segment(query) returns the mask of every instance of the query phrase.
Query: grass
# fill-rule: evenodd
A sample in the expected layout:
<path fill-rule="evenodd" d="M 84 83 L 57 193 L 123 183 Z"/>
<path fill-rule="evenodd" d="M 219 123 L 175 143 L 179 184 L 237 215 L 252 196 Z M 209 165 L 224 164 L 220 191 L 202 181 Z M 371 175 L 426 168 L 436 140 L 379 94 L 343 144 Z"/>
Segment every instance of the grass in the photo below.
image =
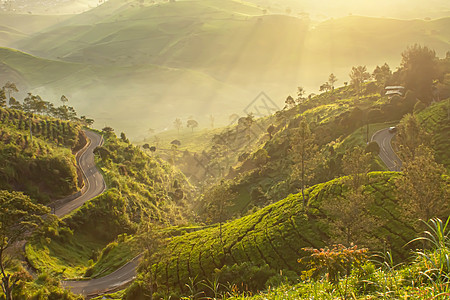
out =
<path fill-rule="evenodd" d="M 450 146 L 450 131 L 449 112 L 450 98 L 434 104 L 417 114 L 417 117 L 422 127 L 432 135 L 433 148 L 436 152 L 436 161 L 444 165 L 448 170 L 450 167 L 450 154 L 448 150 Z"/>
<path fill-rule="evenodd" d="M 140 223 L 151 219 L 168 225 L 183 223 L 186 212 L 181 209 L 182 204 L 189 199 L 190 189 L 183 176 L 167 164 L 148 156 L 137 147 L 116 138 L 114 134 L 104 134 L 105 145 L 96 149 L 96 162 L 101 167 L 108 187 L 107 191 L 86 203 L 78 209 L 73 211 L 63 219 L 66 225 L 60 224 L 37 236 L 32 242 L 27 245 L 27 257 L 34 267 L 40 271 L 66 278 L 97 277 L 106 275 L 115 270 L 137 255 L 138 251 L 134 247 L 135 242 L 133 238 L 126 235 L 135 233 Z M 181 191 L 181 198 L 175 198 L 174 194 Z"/>
<path fill-rule="evenodd" d="M 82 277 L 90 266 L 89 261 L 95 259 L 96 253 L 100 252 L 102 248 L 107 245 L 103 242 L 99 241 L 97 237 L 79 232 L 76 232 L 71 238 L 63 241 L 44 237 L 34 242 L 28 243 L 26 247 L 26 256 L 33 267 L 41 272 L 64 278 L 77 278 Z"/>
<path fill-rule="evenodd" d="M 74 157 L 71 152 L 82 143 L 80 138 L 81 130 L 80 125 L 43 116 L 34 115 L 31 120 L 33 139 L 30 138 L 30 117 L 21 111 L 8 109 L 0 108 L 0 122 L 2 126 L 0 130 L 0 155 L 2 167 L 0 171 L 0 188 L 11 190 L 19 190 L 24 192 L 42 203 L 47 203 L 51 200 L 55 200 L 71 194 L 78 189 L 78 181 Z"/>
<path fill-rule="evenodd" d="M 307 191 L 310 200 L 308 216 L 303 212 L 300 195 L 291 195 L 285 199 L 263 208 L 252 214 L 227 223 L 223 227 L 223 234 L 224 246 L 220 245 L 218 226 L 186 234 L 179 237 L 174 237 L 166 248 L 162 259 L 153 266 L 157 271 L 157 277 L 160 284 L 164 285 L 169 284 L 167 288 L 184 290 L 184 284 L 188 282 L 188 278 L 210 279 L 217 270 L 235 264 L 251 263 L 257 266 L 262 266 L 266 265 L 276 273 L 280 270 L 297 273 L 301 271 L 296 259 L 305 255 L 300 248 L 307 247 L 323 247 L 330 236 L 327 218 L 323 213 L 322 203 L 329 201 L 333 196 L 342 193 L 342 184 L 340 178 L 332 181 L 314 186 Z M 395 173 L 370 173 L 370 184 L 366 186 L 367 192 L 372 193 L 376 199 L 375 204 L 370 212 L 388 221 L 379 229 L 372 231 L 372 235 L 377 239 L 390 235 L 390 242 L 396 257 L 407 258 L 406 251 L 402 246 L 415 235 L 413 230 L 401 221 L 391 189 Z"/>

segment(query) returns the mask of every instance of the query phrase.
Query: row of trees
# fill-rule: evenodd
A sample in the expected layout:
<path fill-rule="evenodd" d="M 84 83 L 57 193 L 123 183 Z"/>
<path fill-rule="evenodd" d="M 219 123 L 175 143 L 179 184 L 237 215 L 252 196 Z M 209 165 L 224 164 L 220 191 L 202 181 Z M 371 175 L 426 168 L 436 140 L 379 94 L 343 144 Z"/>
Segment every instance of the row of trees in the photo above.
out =
<path fill-rule="evenodd" d="M 69 99 L 63 94 L 60 99 L 62 105 L 56 107 L 53 103 L 44 100 L 38 95 L 34 95 L 29 92 L 21 103 L 12 96 L 13 93 L 17 93 L 19 91 L 14 83 L 8 81 L 0 90 L 0 107 L 8 107 L 12 109 L 16 109 L 35 114 L 42 114 L 60 119 L 81 122 L 88 126 L 93 124 L 94 120 L 81 115 L 79 119 L 75 110 L 72 106 L 68 106 Z"/>
<path fill-rule="evenodd" d="M 189 119 L 186 124 L 187 129 L 188 128 L 192 128 L 191 129 L 193 133 L 194 128 L 198 127 L 199 123 L 195 120 L 193 119 Z M 173 126 L 177 129 L 178 133 L 178 135 L 180 130 L 183 126 L 183 122 L 178 118 L 176 118 L 173 124 L 175 125 Z M 212 124 L 214 123 L 212 115 L 211 117 L 212 118 L 211 120 Z"/>
<path fill-rule="evenodd" d="M 429 103 L 433 100 L 435 96 L 433 92 L 434 82 L 439 79 L 442 79 L 443 73 L 439 66 L 435 51 L 427 47 L 416 44 L 409 47 L 401 54 L 402 58 L 401 64 L 397 71 L 393 73 L 387 62 L 380 66 L 376 66 L 372 73 L 369 73 L 366 66 L 353 66 L 349 75 L 351 84 L 357 92 L 358 98 L 361 96 L 363 84 L 368 80 L 374 79 L 381 93 L 386 86 L 391 84 L 402 85 L 407 89 L 416 92 L 418 98 L 425 103 Z M 333 91 L 338 78 L 332 73 L 329 76 L 328 81 L 321 85 L 319 89 L 322 92 L 326 92 Z M 285 101 L 287 108 L 290 108 L 300 103 L 303 98 L 300 96 L 296 99 L 289 95 Z M 300 94 L 304 95 L 304 89 L 299 87 Z M 450 56 L 450 50 L 447 54 L 448 59 Z M 345 86 L 349 82 L 344 82 Z"/>

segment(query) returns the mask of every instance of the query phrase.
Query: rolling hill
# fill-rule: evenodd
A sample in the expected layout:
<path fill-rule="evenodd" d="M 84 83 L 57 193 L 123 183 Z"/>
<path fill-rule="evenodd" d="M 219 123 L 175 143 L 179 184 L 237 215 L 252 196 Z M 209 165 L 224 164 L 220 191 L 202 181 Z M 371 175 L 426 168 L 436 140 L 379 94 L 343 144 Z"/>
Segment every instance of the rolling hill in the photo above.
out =
<path fill-rule="evenodd" d="M 27 59 L 22 60 L 3 54 L 0 61 L 26 78 L 27 87 L 47 98 L 58 99 L 61 94 L 68 96 L 79 111 L 96 119 L 99 127 L 108 124 L 127 132 L 133 138 L 141 135 L 150 127 L 160 130 L 171 126 L 176 117 L 192 117 L 197 119 L 201 126 L 208 123 L 209 114 L 214 114 L 218 125 L 228 124 L 228 115 L 235 113 L 242 115 L 244 109 L 261 91 L 265 91 L 280 108 L 284 99 L 298 84 L 313 92 L 326 80 L 327 74 L 334 72 L 341 83 L 346 81 L 351 66 L 366 63 L 369 70 L 387 61 L 391 66 L 398 65 L 400 58 L 398 54 L 411 44 L 420 43 L 433 48 L 440 57 L 449 49 L 450 18 L 429 21 L 417 20 L 408 21 L 381 18 L 351 17 L 329 20 L 312 26 L 308 19 L 285 15 L 269 15 L 261 8 L 238 1 L 227 0 L 181 1 L 154 4 L 150 1 L 121 1 L 111 0 L 87 12 L 68 18 L 14 44 L 15 48 L 30 54 L 39 62 L 44 57 L 50 65 L 59 65 L 62 69 L 44 73 Z M 0 81 L 8 81 L 7 76 L 2 75 Z M 53 74 L 56 80 L 48 80 Z M 104 111 L 105 104 L 110 108 Z"/>

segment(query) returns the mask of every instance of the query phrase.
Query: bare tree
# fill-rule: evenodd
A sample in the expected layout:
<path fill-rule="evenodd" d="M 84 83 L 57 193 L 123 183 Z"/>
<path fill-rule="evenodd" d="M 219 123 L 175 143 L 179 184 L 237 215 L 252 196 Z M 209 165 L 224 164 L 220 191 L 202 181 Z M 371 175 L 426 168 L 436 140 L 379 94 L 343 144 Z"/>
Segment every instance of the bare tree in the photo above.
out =
<path fill-rule="evenodd" d="M 308 123 L 304 120 L 302 120 L 298 128 L 294 128 L 290 144 L 291 148 L 290 151 L 293 162 L 291 178 L 295 180 L 299 180 L 302 197 L 303 207 L 306 211 L 306 200 L 304 191 L 311 177 L 311 172 L 315 167 L 320 158 L 320 154 L 318 152 L 318 148 L 315 142 L 315 136 L 310 130 Z"/>
<path fill-rule="evenodd" d="M 182 123 L 181 119 L 177 118 L 176 118 L 173 124 L 174 124 L 174 125 L 177 130 L 177 131 L 179 135 L 180 130 L 182 127 Z"/>
<path fill-rule="evenodd" d="M 329 76 L 328 82 L 331 88 L 331 90 L 334 90 L 334 85 L 338 80 L 336 76 L 335 76 L 332 72 Z"/>

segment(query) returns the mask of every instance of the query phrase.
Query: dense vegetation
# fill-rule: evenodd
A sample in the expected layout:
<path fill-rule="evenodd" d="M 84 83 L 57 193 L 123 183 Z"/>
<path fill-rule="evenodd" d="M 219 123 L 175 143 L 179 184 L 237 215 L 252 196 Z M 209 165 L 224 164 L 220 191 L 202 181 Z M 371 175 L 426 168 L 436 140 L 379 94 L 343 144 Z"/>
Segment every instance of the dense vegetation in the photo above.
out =
<path fill-rule="evenodd" d="M 393 74 L 386 65 L 374 70 L 375 81 L 363 82 L 370 76 L 364 67 L 352 68 L 352 85 L 334 89 L 330 85 L 325 93 L 307 98 L 299 91 L 298 100 L 288 96 L 285 109 L 272 116 L 256 120 L 250 115 L 240 118 L 235 126 L 213 137 L 211 149 L 199 154 L 185 151 L 178 161 L 180 165 L 193 162 L 208 168 L 204 193 L 198 198 L 197 211 L 206 222 L 218 222 L 217 226 L 165 240 L 163 249 L 148 256 L 142 267 L 140 279 L 129 289 L 128 296 L 132 298 L 145 294 L 164 295 L 181 293 L 195 298 L 195 293 L 200 292 L 215 296 L 212 286 L 229 285 L 242 292 L 259 290 L 279 284 L 285 278 L 296 281 L 307 266 L 297 263 L 298 259 L 308 255 L 302 249 L 306 247 L 320 248 L 338 242 L 348 245 L 352 242 L 369 247 L 371 251 L 389 250 L 394 262 L 406 262 L 410 259 L 409 247 L 404 246 L 422 229 L 417 223 L 418 218 L 426 219 L 437 215 L 444 218 L 448 217 L 449 181 L 444 169 L 434 162 L 433 148 L 440 163 L 445 161 L 441 142 L 446 136 L 446 102 L 430 94 L 432 83 L 436 92 L 445 99 L 449 97 L 447 77 L 449 56 L 441 60 L 433 58 L 434 53 L 427 48 L 415 45 L 403 53 L 402 67 Z M 377 156 L 380 147 L 365 143 L 375 131 L 399 122 L 399 150 L 404 163 L 404 173 L 384 172 L 371 172 L 360 186 L 354 183 L 360 174 L 372 170 L 385 170 Z M 382 96 L 384 85 L 403 83 L 415 85 L 402 96 Z M 421 65 L 429 76 L 420 81 L 415 76 L 420 54 L 429 62 Z M 366 169 L 349 170 L 359 159 L 356 153 L 370 164 Z M 249 214 L 242 218 L 223 224 L 224 218 L 241 214 Z M 256 128 L 260 128 L 256 137 L 249 138 Z M 316 158 L 304 156 L 309 151 L 315 153 Z M 426 207 L 427 215 L 417 207 Z M 358 71 L 364 79 L 358 82 Z M 418 172 L 424 172 L 426 176 L 417 176 Z M 252 205 L 262 207 L 250 210 Z M 177 161 L 174 154 L 170 161 Z M 434 65 L 431 72 L 428 63 Z M 213 165 L 219 165 L 214 172 Z"/>
<path fill-rule="evenodd" d="M 12 203 L 14 215 L 3 209 L 0 227 L 5 234 L 0 247 L 11 241 L 8 230 L 33 225 L 20 231 L 24 240 L 27 230 L 35 230 L 24 248 L 28 261 L 38 271 L 43 282 L 36 293 L 71 298 L 70 294 L 61 292 L 48 277 L 90 279 L 110 273 L 134 257 L 145 252 L 138 278 L 122 296 L 129 299 L 188 295 L 194 299 L 200 296 L 218 297 L 219 292 L 244 292 L 257 292 L 285 283 L 292 284 L 307 279 L 295 287 L 280 287 L 298 296 L 324 292 L 346 298 L 350 295 L 378 295 L 394 288 L 397 296 L 417 287 L 437 282 L 448 289 L 448 269 L 441 262 L 448 250 L 446 226 L 435 219 L 442 243 L 434 248 L 430 247 L 433 241 L 424 241 L 422 254 L 416 253 L 415 263 L 396 274 L 395 263 L 411 263 L 411 251 L 415 244 L 406 244 L 425 228 L 417 219 L 447 218 L 450 211 L 450 183 L 448 171 L 448 113 L 450 58 L 438 59 L 433 50 L 415 44 L 402 53 L 402 65 L 394 74 L 386 63 L 369 74 L 364 66 L 352 67 L 350 75 L 351 83 L 335 89 L 336 77 L 332 74 L 321 87 L 323 94 L 306 96 L 303 88 L 298 88 L 297 99 L 287 96 L 285 109 L 257 120 L 252 113 L 236 119 L 236 124 L 214 134 L 206 146 L 179 151 L 180 141 L 176 140 L 163 152 L 147 143 L 142 149 L 131 144 L 123 132 L 118 139 L 111 127 L 103 127 L 104 144 L 95 150 L 96 162 L 104 176 L 108 190 L 59 220 L 51 216 L 42 217 L 47 209 L 36 204 L 35 199 L 43 203 L 76 190 L 78 182 L 72 153 L 84 145 L 81 126 L 91 121 L 76 118 L 74 110 L 66 106 L 67 98 L 61 97 L 63 105 L 57 108 L 30 93 L 22 105 L 10 97 L 11 87 L 2 88 L 1 106 L 6 106 L 6 92 L 9 92 L 9 108 L 0 108 L 2 169 L 0 175 L 2 189 L 21 190 L 34 198 L 6 191 L 2 208 Z M 403 163 L 402 172 L 388 172 L 378 157 L 380 146 L 368 139 L 375 131 L 397 123 L 396 147 Z M 31 282 L 23 289 L 9 289 L 8 279 L 28 283 L 27 272 L 11 264 L 2 273 L 4 292 L 8 300 L 11 292 L 29 293 Z M 387 258 L 379 260 L 383 267 L 377 268 L 367 260 L 368 249 L 388 254 Z M 383 95 L 384 87 L 389 84 L 403 84 L 407 91 L 394 96 Z M 390 276 L 405 283 L 404 287 L 380 283 Z M 440 269 L 430 275 L 428 263 L 441 263 Z M 13 197 L 23 202 L 24 212 L 14 206 Z M 193 133 L 199 122 L 189 119 L 188 125 Z M 34 115 L 32 113 L 48 114 L 59 119 Z M 174 165 L 178 165 L 186 174 L 179 172 Z"/>
<path fill-rule="evenodd" d="M 69 195 L 79 188 L 79 183 L 75 165 L 75 159 L 72 153 L 80 149 L 85 141 L 81 131 L 81 126 L 77 124 L 42 116 L 27 114 L 19 110 L 3 108 L 0 107 L 0 121 L 1 125 L 0 134 L 0 159 L 2 166 L 0 170 L 0 188 L 11 190 L 20 190 L 44 203 Z"/>
<path fill-rule="evenodd" d="M 105 178 L 108 188 L 106 192 L 90 201 L 64 218 L 64 222 L 49 228 L 27 245 L 27 256 L 33 267 L 39 270 L 58 275 L 64 278 L 100 276 L 110 273 L 138 254 L 132 235 L 136 232 L 140 224 L 153 220 L 169 225 L 183 224 L 188 213 L 182 209 L 188 199 L 191 192 L 190 187 L 183 176 L 168 164 L 149 156 L 136 147 L 129 143 L 124 134 L 120 140 L 106 127 L 104 131 L 104 145 L 95 149 L 97 162 Z"/>

